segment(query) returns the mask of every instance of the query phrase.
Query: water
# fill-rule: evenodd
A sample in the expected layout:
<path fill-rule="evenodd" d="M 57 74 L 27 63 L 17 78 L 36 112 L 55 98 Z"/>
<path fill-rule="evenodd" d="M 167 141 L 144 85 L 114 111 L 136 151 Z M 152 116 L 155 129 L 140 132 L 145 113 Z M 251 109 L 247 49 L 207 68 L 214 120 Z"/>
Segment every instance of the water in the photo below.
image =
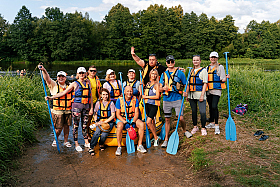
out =
<path fill-rule="evenodd" d="M 99 65 L 95 65 L 97 70 L 97 75 L 100 79 L 103 84 L 105 82 L 106 72 L 109 68 L 114 70 L 117 76 L 117 79 L 121 79 L 119 77 L 119 72 L 123 73 L 122 77 L 125 81 L 127 78 L 127 71 L 132 68 L 136 71 L 136 79 L 140 80 L 139 71 L 141 68 L 135 61 L 135 64 L 129 65 L 110 65 L 110 67 L 106 66 Z M 93 65 L 95 64 L 88 64 L 84 65 L 80 64 L 72 64 L 70 65 L 60 64 L 58 65 L 44 65 L 49 74 L 52 79 L 56 80 L 56 75 L 58 71 L 65 71 L 67 74 L 67 78 L 71 81 L 75 79 L 76 73 L 77 68 L 82 66 L 86 68 L 88 70 L 89 66 Z M 39 75 L 39 71 L 36 65 L 15 64 L 13 66 L 9 66 L 1 65 L 2 66 L 0 70 L 0 75 L 4 75 L 8 72 L 5 71 L 9 68 L 12 75 L 18 75 L 17 70 L 27 69 L 26 70 L 29 75 L 34 73 Z M 71 78 L 71 76 L 73 77 L 75 78 Z"/>

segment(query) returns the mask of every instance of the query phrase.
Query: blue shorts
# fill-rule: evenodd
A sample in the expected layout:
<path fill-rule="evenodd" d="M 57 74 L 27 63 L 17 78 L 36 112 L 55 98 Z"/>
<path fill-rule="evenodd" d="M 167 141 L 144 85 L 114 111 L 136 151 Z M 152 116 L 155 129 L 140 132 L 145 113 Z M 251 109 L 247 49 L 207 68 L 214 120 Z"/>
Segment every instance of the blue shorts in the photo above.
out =
<path fill-rule="evenodd" d="M 116 122 L 114 123 L 116 123 L 115 127 L 117 128 L 118 121 L 119 122 L 123 122 L 121 120 L 117 119 L 116 118 Z M 127 120 L 128 123 L 132 123 L 133 122 L 133 118 L 129 120 Z M 123 130 L 126 130 L 124 125 Z M 135 127 L 134 126 L 134 128 L 135 128 Z"/>

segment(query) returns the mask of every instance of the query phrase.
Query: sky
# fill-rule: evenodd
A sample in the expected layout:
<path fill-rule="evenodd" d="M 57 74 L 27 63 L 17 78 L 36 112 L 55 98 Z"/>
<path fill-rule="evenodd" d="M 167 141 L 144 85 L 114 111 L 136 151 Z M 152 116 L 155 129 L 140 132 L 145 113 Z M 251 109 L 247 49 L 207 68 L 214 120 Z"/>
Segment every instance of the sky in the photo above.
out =
<path fill-rule="evenodd" d="M 226 15 L 231 15 L 235 21 L 235 26 L 239 27 L 239 32 L 242 33 L 250 21 L 254 20 L 259 23 L 264 20 L 272 23 L 278 21 L 280 18 L 280 0 L 14 0 L 10 1 L 6 0 L 0 0 L 0 15 L 11 24 L 19 11 L 24 4 L 32 14 L 33 18 L 34 16 L 41 18 L 47 7 L 58 7 L 64 13 L 73 13 L 76 11 L 84 13 L 88 11 L 90 19 L 97 21 L 102 21 L 105 16 L 110 10 L 114 6 L 118 3 L 120 3 L 124 6 L 129 8 L 131 14 L 141 10 L 145 10 L 151 5 L 157 4 L 169 8 L 180 5 L 183 7 L 183 14 L 193 12 L 199 16 L 201 13 L 205 13 L 210 19 L 213 15 L 218 20 L 224 19 Z"/>

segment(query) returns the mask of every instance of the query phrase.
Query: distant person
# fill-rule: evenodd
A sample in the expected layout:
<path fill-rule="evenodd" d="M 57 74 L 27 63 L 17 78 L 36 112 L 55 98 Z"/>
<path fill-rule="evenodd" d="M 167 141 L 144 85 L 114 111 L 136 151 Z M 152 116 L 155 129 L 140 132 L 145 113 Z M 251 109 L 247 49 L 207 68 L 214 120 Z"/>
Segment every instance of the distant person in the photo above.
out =
<path fill-rule="evenodd" d="M 156 127 L 154 123 L 154 118 L 157 114 L 158 109 L 160 105 L 160 94 L 158 78 L 158 73 L 156 69 L 152 69 L 149 74 L 150 80 L 145 86 L 144 91 L 144 93 L 142 93 L 142 97 L 145 101 L 145 106 L 147 118 L 147 124 L 152 133 L 154 137 L 154 146 L 158 146 L 159 142 L 158 135 L 157 137 L 156 131 Z"/>
<path fill-rule="evenodd" d="M 161 147 L 166 148 L 168 143 L 171 119 L 172 114 L 172 110 L 174 107 L 176 114 L 176 115 L 179 119 L 184 132 L 187 137 L 191 137 L 190 132 L 186 131 L 186 124 L 183 115 L 183 109 L 181 113 L 182 114 L 179 114 L 182 101 L 182 92 L 186 84 L 186 79 L 185 75 L 179 68 L 175 68 L 175 59 L 172 55 L 168 55 L 166 58 L 166 64 L 168 68 L 167 69 L 163 74 L 160 79 L 160 87 L 162 92 L 163 90 L 163 109 L 165 117 L 165 128 L 166 132 L 165 139 Z"/>
<path fill-rule="evenodd" d="M 46 99 L 53 99 L 58 98 L 67 94 L 73 91 L 72 115 L 73 123 L 73 135 L 75 143 L 75 148 L 77 152 L 83 151 L 78 142 L 78 129 L 80 120 L 81 120 L 82 126 L 82 131 L 84 139 L 85 142 L 84 147 L 90 147 L 90 144 L 88 140 L 87 128 L 88 116 L 93 114 L 93 104 L 92 100 L 91 87 L 89 81 L 86 81 L 86 69 L 83 67 L 79 67 L 77 70 L 76 78 L 77 80 L 69 85 L 69 86 L 66 90 L 55 95 L 50 97 L 47 96 Z"/>
<path fill-rule="evenodd" d="M 133 89 L 133 96 L 136 96 L 138 98 L 140 94 L 139 89 L 140 81 L 135 79 L 136 73 L 134 69 L 129 69 L 128 71 L 127 78 L 128 76 L 128 80 L 123 82 L 124 89 L 127 85 L 132 87 Z"/>
<path fill-rule="evenodd" d="M 152 69 L 156 69 L 158 72 L 159 76 L 161 76 L 163 72 L 165 72 L 167 68 L 167 67 L 161 65 L 157 60 L 156 54 L 149 54 L 149 61 L 147 62 L 139 58 L 135 53 L 135 48 L 133 47 L 131 47 L 131 54 L 133 58 L 136 62 L 137 64 L 143 68 L 143 74 L 142 72 L 143 80 L 144 84 L 147 84 L 149 81 L 149 74 Z"/>
<path fill-rule="evenodd" d="M 71 143 L 68 141 L 69 131 L 69 126 L 71 126 L 72 122 L 71 110 L 72 98 L 72 92 L 67 93 L 69 94 L 64 95 L 53 100 L 51 104 L 51 112 L 57 138 L 61 133 L 63 128 L 64 134 L 64 146 L 69 147 L 71 147 Z M 63 71 L 59 71 L 57 74 L 57 79 L 56 81 L 52 80 L 43 65 L 38 65 L 38 68 L 42 71 L 43 77 L 46 82 L 52 96 L 62 92 L 66 90 L 69 86 L 69 83 L 67 82 L 66 73 Z M 54 147 L 56 147 L 56 141 L 54 138 L 52 145 Z"/>
<path fill-rule="evenodd" d="M 116 122 L 117 126 L 117 141 L 118 145 L 117 149 L 115 153 L 117 156 L 121 155 L 122 147 L 121 148 L 122 134 L 123 130 L 126 130 L 131 127 L 136 128 L 138 128 L 138 132 L 139 138 L 137 147 L 137 151 L 142 152 L 140 153 L 145 153 L 147 152 L 145 148 L 143 147 L 142 142 L 144 134 L 144 124 L 142 120 L 138 119 L 139 115 L 139 103 L 138 99 L 134 96 L 133 95 L 133 90 L 131 86 L 126 86 L 124 91 L 125 103 L 123 97 L 119 97 L 117 101 L 116 102 L 116 114 L 117 118 Z M 125 108 L 127 115 L 128 119 L 126 119 Z"/>
<path fill-rule="evenodd" d="M 220 134 L 219 124 L 218 121 L 219 117 L 218 104 L 220 96 L 221 96 L 222 90 L 226 88 L 225 82 L 227 78 L 230 78 L 230 76 L 225 74 L 225 72 L 224 67 L 220 64 L 218 62 L 218 58 L 219 56 L 217 52 L 214 51 L 209 54 L 211 64 L 207 67 L 208 77 L 208 82 L 207 101 L 209 106 L 210 120 L 209 118 L 210 123 L 205 127 L 208 128 L 215 128 L 215 134 Z"/>
<path fill-rule="evenodd" d="M 99 94 L 100 90 L 102 87 L 101 83 L 97 75 L 95 74 L 97 74 L 97 70 L 95 66 L 96 65 L 91 65 L 93 66 L 90 66 L 88 71 L 88 75 L 87 77 L 90 82 L 91 86 L 91 90 L 92 96 L 93 108 L 95 105 L 95 104 L 97 101 L 99 97 Z M 87 126 L 89 127 L 90 124 L 92 119 L 93 115 L 89 115 L 88 123 Z"/>
<path fill-rule="evenodd" d="M 99 146 L 101 151 L 103 151 L 105 147 L 104 148 L 104 143 L 112 128 L 113 128 L 116 109 L 113 101 L 110 100 L 110 94 L 108 90 L 104 88 L 101 88 L 100 97 L 98 101 L 96 103 L 94 110 L 94 120 L 96 128 L 91 140 L 90 145 L 89 153 L 90 153 L 92 157 L 95 153 L 94 154 L 94 149 L 98 142 L 99 137 L 100 135 Z M 107 132 L 102 131 L 102 125 L 104 124 L 109 125 L 109 130 L 108 128 Z"/>
<path fill-rule="evenodd" d="M 115 71 L 111 69 L 108 69 L 106 72 L 106 78 L 105 78 L 107 82 L 106 81 L 103 85 L 103 88 L 105 88 L 110 92 L 110 96 L 111 100 L 115 103 L 117 99 L 121 96 L 121 83 L 118 79 L 117 81 L 117 78 L 115 74 Z"/>
<path fill-rule="evenodd" d="M 206 93 L 208 78 L 208 74 L 206 69 L 201 67 L 200 65 L 201 63 L 201 59 L 199 55 L 194 55 L 193 58 L 193 68 L 191 71 L 189 82 L 187 89 L 184 95 L 186 97 L 190 104 L 192 111 L 192 119 L 194 127 L 192 131 L 191 130 L 191 134 L 195 134 L 199 129 L 197 125 L 197 105 L 199 106 L 199 110 L 201 118 L 201 126 L 202 124 L 201 133 L 204 136 L 208 135 L 205 127 L 206 123 Z"/>

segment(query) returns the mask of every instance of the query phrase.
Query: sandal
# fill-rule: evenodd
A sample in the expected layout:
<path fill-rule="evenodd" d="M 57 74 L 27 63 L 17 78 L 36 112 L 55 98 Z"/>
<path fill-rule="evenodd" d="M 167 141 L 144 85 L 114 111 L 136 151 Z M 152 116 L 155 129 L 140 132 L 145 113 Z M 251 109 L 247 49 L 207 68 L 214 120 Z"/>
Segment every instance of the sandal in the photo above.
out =
<path fill-rule="evenodd" d="M 259 130 L 255 132 L 254 136 L 259 136 L 263 134 L 264 134 L 264 132 L 260 130 Z"/>
<path fill-rule="evenodd" d="M 95 153 L 94 149 L 89 148 L 89 151 L 88 151 L 91 156 L 94 156 L 95 154 Z"/>
<path fill-rule="evenodd" d="M 100 151 L 104 151 L 105 150 L 105 146 L 100 146 Z"/>
<path fill-rule="evenodd" d="M 258 140 L 260 141 L 264 141 L 270 137 L 267 135 L 262 135 L 260 139 Z"/>
<path fill-rule="evenodd" d="M 66 142 L 62 144 L 68 148 L 72 147 L 71 143 L 70 142 Z"/>
<path fill-rule="evenodd" d="M 52 144 L 52 147 L 57 147 L 56 142 L 56 140 L 54 140 Z"/>

